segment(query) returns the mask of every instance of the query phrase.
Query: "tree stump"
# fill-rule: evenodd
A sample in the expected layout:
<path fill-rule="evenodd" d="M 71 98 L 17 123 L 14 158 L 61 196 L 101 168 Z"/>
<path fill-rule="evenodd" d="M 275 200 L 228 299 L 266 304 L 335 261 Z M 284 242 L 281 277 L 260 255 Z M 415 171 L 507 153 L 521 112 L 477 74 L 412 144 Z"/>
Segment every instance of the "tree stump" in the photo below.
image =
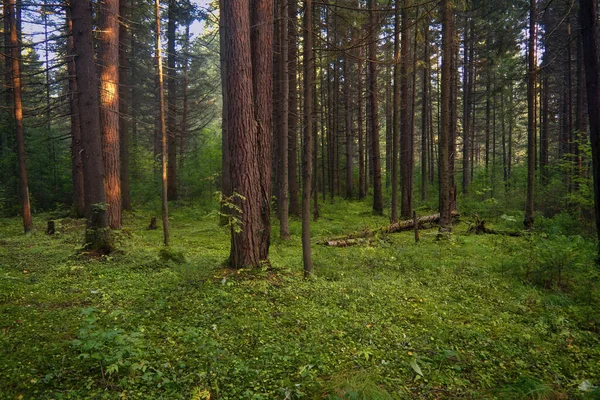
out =
<path fill-rule="evenodd" d="M 151 220 L 150 224 L 147 229 L 150 230 L 155 230 L 157 229 L 156 218 L 157 217 L 152 217 Z"/>
<path fill-rule="evenodd" d="M 55 232 L 55 221 L 51 220 L 50 219 L 47 223 L 47 227 L 46 234 L 51 235 L 53 235 Z"/>

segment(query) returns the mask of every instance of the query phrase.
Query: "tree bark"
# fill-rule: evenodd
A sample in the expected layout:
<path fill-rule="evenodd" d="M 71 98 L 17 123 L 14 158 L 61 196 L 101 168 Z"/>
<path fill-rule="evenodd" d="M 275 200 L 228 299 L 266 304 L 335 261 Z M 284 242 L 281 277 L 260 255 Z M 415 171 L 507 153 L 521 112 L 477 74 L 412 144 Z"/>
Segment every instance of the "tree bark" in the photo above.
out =
<path fill-rule="evenodd" d="M 260 169 L 257 143 L 259 139 L 254 110 L 252 79 L 252 62 L 250 32 L 250 0 L 222 0 L 222 26 L 225 42 L 225 69 L 227 73 L 226 95 L 228 104 L 227 128 L 229 153 L 231 157 L 230 170 L 233 197 L 232 202 L 242 211 L 232 216 L 240 222 L 232 227 L 231 248 L 228 264 L 233 268 L 240 268 L 250 266 L 259 266 L 261 262 L 261 250 L 262 224 L 261 213 L 263 200 Z"/>
<path fill-rule="evenodd" d="M 168 156 L 167 177 L 168 199 L 174 201 L 178 199 L 177 184 L 177 138 L 178 134 L 176 117 L 177 113 L 176 65 L 176 39 L 177 17 L 176 11 L 177 5 L 177 0 L 168 0 L 167 48 L 167 114 L 166 118 L 167 128 L 167 146 Z"/>
<path fill-rule="evenodd" d="M 167 128 L 165 120 L 165 105 L 164 86 L 162 53 L 161 36 L 160 0 L 155 0 L 155 7 L 156 29 L 156 50 L 157 69 L 159 100 L 159 114 L 161 138 L 161 156 L 162 172 L 161 176 L 162 188 L 162 210 L 163 232 L 163 242 L 165 246 L 169 246 L 170 240 L 168 214 L 168 187 L 167 164 Z"/>
<path fill-rule="evenodd" d="M 112 250 L 106 206 L 106 199 L 105 186 L 99 183 L 104 181 L 104 173 L 100 124 L 98 84 L 97 70 L 95 65 L 90 4 L 88 0 L 72 0 L 71 5 L 71 12 L 73 24 L 73 34 L 78 91 L 78 104 L 80 113 L 81 129 L 81 152 L 83 163 L 84 187 L 84 195 L 87 220 L 85 243 L 86 249 L 100 253 L 106 253 Z"/>
<path fill-rule="evenodd" d="M 451 100 L 452 72 L 453 32 L 453 9 L 451 0 L 441 0 L 442 18 L 442 41 L 441 92 L 441 125 L 439 143 L 439 191 L 440 231 L 451 231 L 452 191 L 450 172 L 451 132 L 451 114 L 450 110 Z"/>
<path fill-rule="evenodd" d="M 429 115 L 429 96 L 430 66 L 430 54 L 429 50 L 430 46 L 429 39 L 429 22 L 426 20 L 424 28 L 424 46 L 423 59 L 424 63 L 422 85 L 422 112 L 421 116 L 422 120 L 421 127 L 421 199 L 424 203 L 427 199 L 428 156 L 428 141 L 429 131 L 428 133 L 429 123 L 428 117 Z"/>
<path fill-rule="evenodd" d="M 297 0 L 288 0 L 288 63 L 289 95 L 288 128 L 289 135 L 288 144 L 288 177 L 290 204 L 289 209 L 289 214 L 300 217 L 300 213 L 298 175 L 298 102 L 297 77 L 297 56 L 298 46 L 297 41 L 298 37 L 297 16 Z"/>
<path fill-rule="evenodd" d="M 100 117 L 102 141 L 102 153 L 104 165 L 104 180 L 106 196 L 108 207 L 107 211 L 109 219 L 109 224 L 112 229 L 121 229 L 121 189 L 120 174 L 121 176 L 119 125 L 119 73 L 118 69 L 119 61 L 119 0 L 103 0 L 101 4 L 101 32 L 99 36 L 101 57 L 100 64 L 100 78 L 101 82 L 100 99 Z"/>
<path fill-rule="evenodd" d="M 73 208 L 74 216 L 80 218 L 85 216 L 84 183 L 83 166 L 81 140 L 81 132 L 80 113 L 78 103 L 78 92 L 76 75 L 75 56 L 74 50 L 71 11 L 69 7 L 66 8 L 67 18 L 67 30 L 69 34 L 67 41 L 67 48 L 69 84 L 69 96 L 71 135 L 71 154 L 72 176 Z"/>
<path fill-rule="evenodd" d="M 371 149 L 373 168 L 373 211 L 378 214 L 383 214 L 383 204 L 382 189 L 379 136 L 378 102 L 377 89 L 377 40 L 379 29 L 377 28 L 378 22 L 375 14 L 377 6 L 375 0 L 369 0 L 368 4 L 369 10 L 369 28 L 370 32 L 369 49 L 369 121 Z"/>
<path fill-rule="evenodd" d="M 401 189 L 401 217 L 407 219 L 411 217 L 413 208 L 412 183 L 413 166 L 412 164 L 413 138 L 411 134 L 410 111 L 409 103 L 410 99 L 409 74 L 409 27 L 408 14 L 409 0 L 403 0 L 403 6 L 401 12 L 401 36 L 400 73 L 401 98 L 400 111 L 400 167 Z"/>
<path fill-rule="evenodd" d="M 10 40 L 9 44 L 11 51 L 11 68 L 13 104 L 13 115 L 15 120 L 19 177 L 19 193 L 22 213 L 24 232 L 29 233 L 33 228 L 27 174 L 25 155 L 25 142 L 23 122 L 23 114 L 21 78 L 20 64 L 21 60 L 21 47 L 18 39 L 19 35 L 18 31 L 16 13 L 16 0 L 8 0 L 8 12 L 10 28 Z"/>
<path fill-rule="evenodd" d="M 122 210 L 131 211 L 130 179 L 129 162 L 129 101 L 130 97 L 129 76 L 129 60 L 128 51 L 131 39 L 128 27 L 128 21 L 130 14 L 130 9 L 128 5 L 128 0 L 119 0 L 119 14 L 121 18 L 121 22 L 119 25 L 119 122 L 120 147 L 120 153 L 121 173 L 120 171 Z"/>
<path fill-rule="evenodd" d="M 598 3 L 594 0 L 580 0 L 580 19 L 582 31 L 583 49 L 583 54 L 585 69 L 587 93 L 589 126 L 592 151 L 592 166 L 594 182 L 595 217 L 596 229 L 598 237 L 598 243 L 600 244 L 600 78 L 599 74 L 600 68 L 600 52 L 599 54 L 600 42 L 598 28 Z M 600 263 L 600 245 L 599 247 L 599 257 L 597 263 Z"/>
<path fill-rule="evenodd" d="M 528 53 L 528 83 L 527 87 L 528 107 L 528 131 L 527 164 L 528 168 L 527 191 L 527 196 L 524 223 L 524 227 L 529 230 L 533 228 L 534 220 L 534 205 L 535 151 L 536 123 L 535 110 L 535 91 L 537 66 L 536 59 L 536 0 L 530 0 L 530 19 Z"/>
<path fill-rule="evenodd" d="M 256 141 L 251 143 L 258 147 L 257 154 L 259 167 L 260 207 L 259 252 L 261 261 L 267 260 L 269 250 L 271 229 L 270 225 L 271 203 L 272 192 L 271 187 L 271 174 L 273 123 L 273 15 L 273 0 L 251 0 L 251 61 L 254 109 L 257 131 Z"/>
<path fill-rule="evenodd" d="M 394 15 L 394 54 L 393 99 L 392 124 L 392 179 L 391 220 L 393 224 L 399 220 L 398 210 L 399 196 L 399 165 L 400 111 L 400 93 L 400 78 L 401 74 L 400 59 L 400 7 L 396 1 Z"/>
<path fill-rule="evenodd" d="M 313 12 L 312 0 L 305 0 L 304 5 L 304 52 L 303 56 L 304 70 L 304 124 L 303 147 L 303 187 L 302 210 L 302 242 L 304 273 L 304 278 L 309 278 L 313 273 L 313 268 L 310 238 L 310 215 L 312 179 L 312 146 L 313 134 L 312 130 L 314 77 L 312 67 L 313 55 L 313 29 L 312 16 Z"/>
<path fill-rule="evenodd" d="M 289 152 L 289 101 L 288 40 L 288 8 L 287 0 L 283 0 L 279 8 L 280 28 L 279 30 L 281 47 L 280 52 L 280 65 L 276 66 L 280 69 L 280 96 L 276 101 L 280 102 L 281 110 L 280 126 L 278 128 L 278 145 L 279 157 L 278 155 L 279 166 L 278 170 L 279 176 L 278 182 L 279 186 L 277 201 L 277 206 L 280 222 L 280 239 L 290 239 L 289 224 L 289 174 Z"/>
<path fill-rule="evenodd" d="M 228 118 L 229 113 L 228 106 L 229 103 L 227 93 L 228 93 L 227 84 L 228 80 L 226 60 L 225 56 L 228 52 L 226 46 L 226 38 L 225 34 L 226 30 L 224 26 L 223 16 L 221 12 L 219 21 L 220 49 L 220 68 L 222 100 L 222 132 L 221 149 L 222 153 L 221 164 L 221 190 L 223 199 L 229 198 L 233 193 L 230 168 L 231 164 L 231 159 L 229 151 Z M 229 224 L 229 209 L 225 204 L 221 204 L 221 215 L 219 223 L 223 226 Z M 219 0 L 219 10 L 224 10 L 224 0 Z"/>

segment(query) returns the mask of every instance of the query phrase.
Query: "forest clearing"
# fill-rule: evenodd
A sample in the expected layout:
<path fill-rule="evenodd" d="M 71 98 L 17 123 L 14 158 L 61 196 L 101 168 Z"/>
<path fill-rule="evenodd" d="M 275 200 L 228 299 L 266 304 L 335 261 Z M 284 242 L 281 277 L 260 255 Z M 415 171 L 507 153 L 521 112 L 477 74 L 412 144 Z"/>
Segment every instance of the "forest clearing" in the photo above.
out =
<path fill-rule="evenodd" d="M 3 220 L 0 230 L 0 306 L 2 398 L 69 399 L 91 398 L 188 399 L 292 399 L 301 398 L 356 399 L 476 398 L 527 399 L 596 398 L 600 363 L 600 330 L 598 269 L 590 269 L 595 253 L 594 242 L 578 237 L 541 233 L 523 237 L 467 234 L 467 219 L 456 224 L 452 240 L 437 240 L 437 230 L 424 230 L 417 244 L 411 231 L 377 236 L 371 244 L 342 248 L 314 245 L 315 278 L 303 280 L 299 221 L 291 220 L 291 240 L 273 239 L 270 264 L 256 269 L 234 270 L 222 267 L 228 253 L 228 230 L 217 225 L 215 215 L 183 208 L 172 213 L 173 248 L 162 248 L 160 230 L 147 230 L 149 213 L 125 214 L 126 228 L 118 234 L 119 252 L 99 258 L 78 254 L 84 227 L 81 220 L 58 219 L 55 235 L 44 235 L 45 220 L 35 218 L 36 233 L 23 238 L 17 219 Z M 363 213 L 368 204 L 341 202 L 324 206 L 322 218 L 314 224 L 314 241 L 362 228 L 384 225 L 389 219 Z M 495 226 L 512 228 L 517 224 L 500 218 Z M 548 220 L 546 230 L 555 231 L 560 227 Z"/>

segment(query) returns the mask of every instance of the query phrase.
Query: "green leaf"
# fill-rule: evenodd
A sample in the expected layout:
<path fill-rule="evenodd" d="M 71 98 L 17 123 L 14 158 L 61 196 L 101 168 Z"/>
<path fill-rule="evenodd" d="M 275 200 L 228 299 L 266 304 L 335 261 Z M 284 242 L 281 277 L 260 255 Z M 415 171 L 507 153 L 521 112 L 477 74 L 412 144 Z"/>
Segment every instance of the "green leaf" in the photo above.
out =
<path fill-rule="evenodd" d="M 416 358 L 413 358 L 410 363 L 410 364 L 412 368 L 416 373 L 422 377 L 424 376 L 420 367 L 417 363 Z"/>

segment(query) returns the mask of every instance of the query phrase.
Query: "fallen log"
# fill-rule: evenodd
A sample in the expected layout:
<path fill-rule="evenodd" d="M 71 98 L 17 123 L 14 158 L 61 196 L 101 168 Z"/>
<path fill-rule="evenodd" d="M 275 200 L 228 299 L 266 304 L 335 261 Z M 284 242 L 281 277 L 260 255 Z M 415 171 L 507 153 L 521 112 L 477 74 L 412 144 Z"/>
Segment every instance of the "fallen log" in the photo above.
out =
<path fill-rule="evenodd" d="M 335 247 L 346 247 L 362 243 L 364 243 L 366 238 L 374 236 L 378 234 L 387 234 L 415 229 L 414 219 L 396 222 L 390 225 L 373 229 L 366 229 L 362 231 L 356 232 L 343 236 L 329 239 L 319 242 L 319 244 Z M 434 225 L 439 222 L 440 214 L 432 214 L 434 215 L 424 216 L 417 219 L 418 227 L 421 229 L 428 225 Z M 452 211 L 452 217 L 454 218 L 460 215 L 457 211 Z"/>

